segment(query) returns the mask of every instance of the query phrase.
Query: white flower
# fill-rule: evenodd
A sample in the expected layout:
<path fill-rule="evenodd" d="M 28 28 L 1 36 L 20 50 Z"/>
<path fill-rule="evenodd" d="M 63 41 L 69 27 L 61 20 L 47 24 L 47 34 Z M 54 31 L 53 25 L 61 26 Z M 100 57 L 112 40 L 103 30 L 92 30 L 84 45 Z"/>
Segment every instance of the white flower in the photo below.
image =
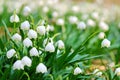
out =
<path fill-rule="evenodd" d="M 21 41 L 22 39 L 21 35 L 20 35 L 17 33 L 16 33 L 12 36 L 12 40 L 15 41 Z"/>
<path fill-rule="evenodd" d="M 64 47 L 64 42 L 61 40 L 60 39 L 57 43 L 57 45 L 59 49 L 63 49 L 65 46 Z"/>
<path fill-rule="evenodd" d="M 78 22 L 78 18 L 75 16 L 70 16 L 69 18 L 69 22 L 72 24 L 76 24 Z"/>
<path fill-rule="evenodd" d="M 99 24 L 100 29 L 102 29 L 104 31 L 108 31 L 109 29 L 108 23 L 107 25 L 105 22 L 101 21 Z"/>
<path fill-rule="evenodd" d="M 105 33 L 104 32 L 100 32 L 98 35 L 99 39 L 104 39 L 105 35 Z"/>
<path fill-rule="evenodd" d="M 45 26 L 38 26 L 37 28 L 37 32 L 41 35 L 45 35 L 46 31 Z"/>
<path fill-rule="evenodd" d="M 52 14 L 52 17 L 56 18 L 57 16 L 58 18 L 58 12 L 54 11 Z"/>
<path fill-rule="evenodd" d="M 78 75 L 78 74 L 82 73 L 82 70 L 78 67 L 77 66 L 74 70 L 74 75 Z"/>
<path fill-rule="evenodd" d="M 97 20 L 99 19 L 99 15 L 98 12 L 93 12 L 91 16 L 93 16 L 91 17 Z"/>
<path fill-rule="evenodd" d="M 47 25 L 46 31 L 50 32 L 48 31 L 54 31 L 54 27 L 51 25 Z"/>
<path fill-rule="evenodd" d="M 110 43 L 111 43 L 108 39 L 104 39 L 101 44 L 101 47 L 110 47 Z"/>
<path fill-rule="evenodd" d="M 77 24 L 77 28 L 80 29 L 85 29 L 86 28 L 86 24 L 84 22 L 80 22 Z"/>
<path fill-rule="evenodd" d="M 116 68 L 115 73 L 117 76 L 120 76 L 120 68 Z"/>
<path fill-rule="evenodd" d="M 27 34 L 30 39 L 36 39 L 37 37 L 37 32 L 31 29 L 27 32 L 29 33 Z"/>
<path fill-rule="evenodd" d="M 46 43 L 50 43 L 49 42 L 53 44 L 53 39 L 51 38 L 48 39 L 47 37 L 43 42 L 43 47 L 44 47 L 48 44 Z"/>
<path fill-rule="evenodd" d="M 46 73 L 47 72 L 47 68 L 43 63 L 39 63 L 37 67 L 36 68 L 36 73 Z"/>
<path fill-rule="evenodd" d="M 27 47 L 33 46 L 32 45 L 32 41 L 28 38 L 27 38 L 23 40 L 23 45 Z"/>
<path fill-rule="evenodd" d="M 102 72 L 97 69 L 95 69 L 93 73 L 94 74 L 97 76 L 102 76 Z"/>
<path fill-rule="evenodd" d="M 7 57 L 8 59 L 13 57 L 13 55 L 17 52 L 13 49 L 9 49 L 11 50 L 7 51 Z"/>
<path fill-rule="evenodd" d="M 72 11 L 76 13 L 79 12 L 79 6 L 76 5 L 72 7 Z"/>
<path fill-rule="evenodd" d="M 15 14 L 14 14 L 10 17 L 10 21 L 11 23 L 16 22 L 16 23 L 19 22 L 19 17 Z"/>
<path fill-rule="evenodd" d="M 95 27 L 96 25 L 96 24 L 92 19 L 88 19 L 87 24 L 88 26 Z"/>
<path fill-rule="evenodd" d="M 30 7 L 26 6 L 25 6 L 23 10 L 23 14 L 24 16 L 28 16 L 31 12 L 31 11 Z"/>
<path fill-rule="evenodd" d="M 21 63 L 25 66 L 26 66 L 30 67 L 32 63 L 32 61 L 28 56 L 24 56 L 21 61 L 23 62 Z"/>
<path fill-rule="evenodd" d="M 25 21 L 21 23 L 21 27 L 19 27 L 23 30 L 29 30 L 30 29 L 30 25 L 28 21 Z"/>
<path fill-rule="evenodd" d="M 34 47 L 28 52 L 30 52 L 30 56 L 39 56 L 39 54 L 38 50 Z"/>
<path fill-rule="evenodd" d="M 46 6 L 44 6 L 42 10 L 43 10 L 44 13 L 47 13 L 49 10 L 50 9 Z"/>
<path fill-rule="evenodd" d="M 13 65 L 13 67 L 14 71 L 15 69 L 20 70 L 20 69 L 24 70 L 24 65 L 23 65 L 21 60 L 17 60 Z"/>
<path fill-rule="evenodd" d="M 64 19 L 60 18 L 59 18 L 56 23 L 58 25 L 64 25 Z"/>
<path fill-rule="evenodd" d="M 52 52 L 56 51 L 55 50 L 55 48 L 53 44 L 52 43 L 48 43 L 45 48 L 45 51 Z"/>

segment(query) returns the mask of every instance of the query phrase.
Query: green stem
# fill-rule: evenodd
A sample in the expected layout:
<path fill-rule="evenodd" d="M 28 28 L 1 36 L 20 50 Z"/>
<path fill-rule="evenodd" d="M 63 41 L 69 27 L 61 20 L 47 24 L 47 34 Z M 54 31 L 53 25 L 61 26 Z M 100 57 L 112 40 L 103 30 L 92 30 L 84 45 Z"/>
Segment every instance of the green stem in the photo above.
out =
<path fill-rule="evenodd" d="M 47 75 L 52 79 L 50 80 L 54 80 L 53 76 L 51 74 Z"/>
<path fill-rule="evenodd" d="M 30 80 L 30 77 L 28 73 L 26 72 L 24 72 L 20 78 L 20 80 L 22 79 L 23 75 L 25 75 L 29 78 L 26 80 Z"/>

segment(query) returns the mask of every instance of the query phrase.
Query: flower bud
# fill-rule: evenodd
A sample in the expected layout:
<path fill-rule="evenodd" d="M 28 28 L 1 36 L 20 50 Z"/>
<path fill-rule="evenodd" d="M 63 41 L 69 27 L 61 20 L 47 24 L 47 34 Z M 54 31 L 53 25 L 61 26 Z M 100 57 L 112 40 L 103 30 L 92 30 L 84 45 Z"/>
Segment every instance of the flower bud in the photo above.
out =
<path fill-rule="evenodd" d="M 115 73 L 117 76 L 120 76 L 120 68 L 116 68 Z"/>
<path fill-rule="evenodd" d="M 36 73 L 46 73 L 47 72 L 47 68 L 43 63 L 39 63 L 37 67 L 36 68 Z"/>
<path fill-rule="evenodd" d="M 13 49 L 9 49 L 11 50 L 7 51 L 7 57 L 8 59 L 13 57 L 13 55 L 17 52 Z"/>
<path fill-rule="evenodd" d="M 19 22 L 19 17 L 15 14 L 14 14 L 10 17 L 10 21 L 11 23 L 16 22 L 16 23 Z"/>
<path fill-rule="evenodd" d="M 77 24 L 77 28 L 80 29 L 85 29 L 86 28 L 86 24 L 84 22 L 80 22 Z"/>
<path fill-rule="evenodd" d="M 21 63 L 25 66 L 31 67 L 32 61 L 28 56 L 24 56 L 21 61 L 23 62 Z"/>
<path fill-rule="evenodd" d="M 36 39 L 37 38 L 37 34 L 36 31 L 35 31 L 31 29 L 27 32 L 29 33 L 27 34 L 30 39 Z"/>
<path fill-rule="evenodd" d="M 74 75 L 78 75 L 78 74 L 82 73 L 82 70 L 78 67 L 77 66 L 74 70 Z"/>
<path fill-rule="evenodd" d="M 21 60 L 17 60 L 13 65 L 13 67 L 14 71 L 15 69 L 20 70 L 20 69 L 24 70 L 24 65 L 23 65 Z"/>
<path fill-rule="evenodd" d="M 101 44 L 101 47 L 108 47 L 106 48 L 110 47 L 110 41 L 108 39 L 104 39 Z"/>
<path fill-rule="evenodd" d="M 20 35 L 17 33 L 16 33 L 12 36 L 12 40 L 15 41 L 21 41 L 22 39 L 21 35 Z"/>
<path fill-rule="evenodd" d="M 30 50 L 30 56 L 39 56 L 39 54 L 38 50 L 34 47 Z"/>
<path fill-rule="evenodd" d="M 55 50 L 55 48 L 53 44 L 52 43 L 48 43 L 45 48 L 45 51 L 52 52 L 56 51 Z"/>
<path fill-rule="evenodd" d="M 21 23 L 21 27 L 19 27 L 23 30 L 29 30 L 30 29 L 30 25 L 28 21 L 25 21 Z"/>
<path fill-rule="evenodd" d="M 32 41 L 28 38 L 27 38 L 23 40 L 23 45 L 27 47 L 33 46 L 32 45 Z"/>
<path fill-rule="evenodd" d="M 45 26 L 38 26 L 37 28 L 37 32 L 41 35 L 45 35 L 46 31 Z"/>

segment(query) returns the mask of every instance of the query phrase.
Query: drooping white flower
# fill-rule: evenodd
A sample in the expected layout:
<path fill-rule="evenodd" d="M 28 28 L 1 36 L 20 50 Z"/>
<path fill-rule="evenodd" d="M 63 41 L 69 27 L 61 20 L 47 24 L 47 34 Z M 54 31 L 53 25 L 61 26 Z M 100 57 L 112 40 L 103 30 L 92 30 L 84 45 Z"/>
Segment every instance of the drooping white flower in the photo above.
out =
<path fill-rule="evenodd" d="M 108 39 L 104 39 L 101 44 L 101 47 L 108 47 L 106 48 L 110 47 L 110 43 L 111 43 Z"/>
<path fill-rule="evenodd" d="M 120 68 L 116 68 L 115 73 L 117 76 L 120 76 Z"/>
<path fill-rule="evenodd" d="M 17 60 L 13 65 L 13 67 L 14 71 L 15 69 L 20 70 L 20 69 L 24 70 L 24 65 L 23 65 L 21 60 Z"/>
<path fill-rule="evenodd" d="M 17 41 L 21 41 L 22 39 L 21 35 L 20 35 L 17 33 L 16 33 L 12 36 L 12 40 Z"/>
<path fill-rule="evenodd" d="M 46 31 L 45 26 L 38 26 L 37 28 L 37 32 L 41 35 L 45 35 Z"/>
<path fill-rule="evenodd" d="M 29 33 L 27 34 L 30 39 L 36 39 L 37 37 L 37 32 L 31 29 L 27 32 Z"/>
<path fill-rule="evenodd" d="M 15 49 L 9 49 L 11 50 L 7 51 L 7 57 L 8 59 L 14 57 L 12 56 L 16 53 Z"/>
<path fill-rule="evenodd" d="M 36 68 L 36 73 L 46 73 L 47 72 L 47 68 L 43 63 L 39 63 L 37 67 Z"/>
<path fill-rule="evenodd" d="M 46 43 L 50 43 L 49 42 L 53 44 L 53 39 L 51 38 L 48 39 L 47 37 L 43 42 L 43 47 L 44 47 L 48 44 Z"/>
<path fill-rule="evenodd" d="M 87 21 L 87 25 L 91 27 L 95 27 L 96 25 L 95 21 L 91 20 L 93 19 L 88 19 Z"/>
<path fill-rule="evenodd" d="M 46 31 L 50 32 L 48 31 L 54 31 L 54 27 L 51 25 L 47 25 Z"/>
<path fill-rule="evenodd" d="M 105 35 L 105 33 L 104 32 L 100 32 L 98 35 L 99 40 L 100 39 L 104 39 Z"/>
<path fill-rule="evenodd" d="M 57 45 L 59 49 L 63 49 L 65 46 L 64 47 L 64 42 L 61 40 L 60 39 L 57 43 Z"/>
<path fill-rule="evenodd" d="M 98 76 L 102 76 L 102 72 L 100 71 L 98 70 L 100 69 L 95 69 L 93 72 L 94 75 Z"/>
<path fill-rule="evenodd" d="M 16 23 L 19 22 L 19 18 L 17 14 L 13 14 L 10 18 L 10 21 L 11 23 L 16 22 Z"/>
<path fill-rule="evenodd" d="M 28 16 L 31 12 L 31 8 L 27 6 L 25 6 L 23 10 L 23 14 L 24 16 Z"/>
<path fill-rule="evenodd" d="M 78 22 L 78 18 L 75 16 L 70 16 L 69 18 L 69 22 L 72 24 L 76 24 Z"/>
<path fill-rule="evenodd" d="M 23 30 L 29 30 L 30 29 L 30 25 L 29 21 L 24 21 L 23 23 L 22 21 L 20 28 Z"/>
<path fill-rule="evenodd" d="M 21 63 L 25 66 L 31 67 L 32 61 L 28 56 L 24 56 L 21 61 L 23 62 Z"/>
<path fill-rule="evenodd" d="M 86 28 L 86 24 L 82 21 L 83 22 L 79 22 L 77 25 L 77 28 L 80 29 L 85 29 Z"/>
<path fill-rule="evenodd" d="M 39 56 L 39 54 L 38 50 L 34 47 L 28 52 L 30 52 L 30 56 Z"/>
<path fill-rule="evenodd" d="M 77 66 L 74 70 L 74 73 L 72 74 L 77 75 L 82 73 L 82 70 L 78 67 Z"/>
<path fill-rule="evenodd" d="M 56 51 L 55 50 L 55 48 L 53 44 L 52 43 L 48 43 L 45 48 L 45 51 L 52 52 Z"/>
<path fill-rule="evenodd" d="M 108 23 L 107 25 L 105 22 L 101 21 L 99 24 L 100 29 L 102 29 L 104 31 L 108 31 L 109 29 Z"/>
<path fill-rule="evenodd" d="M 58 25 L 62 25 L 60 26 L 64 25 L 64 19 L 60 18 L 59 18 L 56 23 Z"/>
<path fill-rule="evenodd" d="M 32 41 L 28 38 L 27 38 L 23 40 L 23 45 L 27 47 L 33 46 L 32 45 Z"/>

